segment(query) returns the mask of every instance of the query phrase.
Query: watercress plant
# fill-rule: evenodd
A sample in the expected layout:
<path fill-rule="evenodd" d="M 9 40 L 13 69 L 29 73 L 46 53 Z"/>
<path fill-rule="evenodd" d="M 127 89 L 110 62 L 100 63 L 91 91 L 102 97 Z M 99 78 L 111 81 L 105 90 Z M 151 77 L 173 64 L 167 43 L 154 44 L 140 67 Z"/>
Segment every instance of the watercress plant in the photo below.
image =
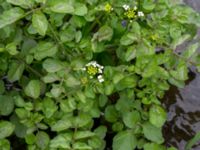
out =
<path fill-rule="evenodd" d="M 164 146 L 164 139 L 162 133 L 162 127 L 166 120 L 167 115 L 161 104 L 161 100 L 168 89 L 173 85 L 182 88 L 188 77 L 188 67 L 194 66 L 200 71 L 200 56 L 197 51 L 199 45 L 198 41 L 197 30 L 200 25 L 200 14 L 178 0 L 76 0 L 0 0 L 0 118 L 0 148 L 4 150 L 19 149 L 18 144 L 29 150 L 101 150 L 105 149 L 124 150 L 142 149 L 147 150 L 175 150 Z M 180 47 L 185 41 L 189 43 L 185 47 Z M 193 40 L 197 42 L 189 42 Z"/>

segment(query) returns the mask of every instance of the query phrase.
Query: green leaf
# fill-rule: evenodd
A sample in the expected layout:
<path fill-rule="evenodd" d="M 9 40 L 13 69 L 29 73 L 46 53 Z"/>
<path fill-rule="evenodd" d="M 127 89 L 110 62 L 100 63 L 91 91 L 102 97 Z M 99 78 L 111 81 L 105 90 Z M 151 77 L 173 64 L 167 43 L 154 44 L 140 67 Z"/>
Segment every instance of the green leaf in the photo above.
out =
<path fill-rule="evenodd" d="M 53 0 L 49 0 L 51 1 L 48 1 L 48 3 L 50 10 L 56 13 L 70 13 L 68 14 L 74 13 L 74 1 L 72 0 L 55 0 L 57 1 Z"/>
<path fill-rule="evenodd" d="M 79 116 L 73 118 L 73 126 L 79 127 L 83 127 L 89 124 L 92 120 L 91 121 L 91 116 L 88 114 L 84 113 L 80 113 Z"/>
<path fill-rule="evenodd" d="M 43 150 L 47 148 L 49 144 L 50 139 L 48 134 L 46 132 L 40 131 L 36 134 L 36 144 L 39 148 Z"/>
<path fill-rule="evenodd" d="M 74 98 L 69 97 L 67 100 L 62 100 L 60 103 L 60 107 L 62 111 L 68 113 L 66 112 L 71 112 L 76 109 L 76 105 L 77 105 Z"/>
<path fill-rule="evenodd" d="M 107 106 L 105 110 L 105 119 L 110 122 L 114 122 L 117 121 L 118 115 L 116 110 L 114 106 L 110 105 L 111 106 Z"/>
<path fill-rule="evenodd" d="M 156 5 L 153 0 L 144 0 L 142 4 L 142 8 L 146 11 L 152 11 L 154 9 Z"/>
<path fill-rule="evenodd" d="M 107 127 L 105 126 L 99 126 L 99 127 L 94 130 L 94 131 L 96 134 L 98 136 L 102 139 L 104 139 L 106 135 L 107 129 Z"/>
<path fill-rule="evenodd" d="M 15 128 L 15 127 L 11 122 L 5 121 L 0 121 L 0 139 L 2 139 L 10 136 L 13 132 Z"/>
<path fill-rule="evenodd" d="M 60 61 L 58 60 L 53 59 L 49 58 L 50 59 L 46 59 L 43 63 L 43 65 L 42 63 L 43 67 L 47 72 L 52 73 L 56 72 L 64 68 L 64 67 Z"/>
<path fill-rule="evenodd" d="M 5 91 L 5 86 L 3 81 L 0 81 L 0 94 L 3 94 Z"/>
<path fill-rule="evenodd" d="M 73 144 L 73 149 L 80 150 L 93 150 L 91 146 L 90 146 L 85 143 L 81 142 L 77 142 Z"/>
<path fill-rule="evenodd" d="M 11 149 L 10 146 L 10 142 L 6 139 L 0 139 L 0 144 L 1 150 L 10 150 Z"/>
<path fill-rule="evenodd" d="M 94 40 L 96 40 L 96 38 L 99 42 L 104 41 L 110 41 L 112 39 L 113 33 L 113 29 L 110 27 L 106 25 L 103 26 L 99 29 L 97 33 L 94 34 L 93 39 Z"/>
<path fill-rule="evenodd" d="M 71 149 L 70 144 L 72 138 L 72 134 L 68 133 L 64 133 L 66 134 L 60 134 L 52 139 L 50 143 L 50 148 L 58 148 L 56 149 L 60 148 L 67 149 Z"/>
<path fill-rule="evenodd" d="M 24 63 L 12 62 L 10 66 L 9 65 L 8 76 L 9 81 L 13 82 L 19 80 L 20 80 L 21 77 L 25 68 L 25 67 Z"/>
<path fill-rule="evenodd" d="M 12 4 L 15 5 L 19 6 L 26 9 L 28 8 L 32 8 L 34 4 L 34 0 L 6 0 L 7 2 Z"/>
<path fill-rule="evenodd" d="M 15 22 L 24 16 L 24 11 L 22 9 L 15 7 L 17 8 L 12 8 L 8 10 L 3 12 L 0 16 L 0 29 Z"/>
<path fill-rule="evenodd" d="M 154 143 L 148 143 L 144 145 L 144 150 L 166 150 L 164 146 Z"/>
<path fill-rule="evenodd" d="M 43 109 L 42 110 L 46 117 L 46 118 L 50 118 L 57 110 L 58 107 L 56 105 L 53 100 L 49 98 L 45 98 L 42 103 L 43 105 Z"/>
<path fill-rule="evenodd" d="M 128 76 L 126 77 L 125 77 L 121 80 L 119 82 L 116 87 L 118 91 L 119 90 L 123 90 L 127 88 L 132 88 L 136 86 L 138 78 L 137 76 Z"/>
<path fill-rule="evenodd" d="M 120 40 L 120 44 L 125 46 L 129 45 L 138 40 L 138 37 L 134 34 L 136 33 L 128 33 L 124 35 L 123 35 Z"/>
<path fill-rule="evenodd" d="M 87 14 L 88 11 L 87 6 L 83 3 L 76 3 L 75 6 L 74 14 L 79 16 L 83 16 Z"/>
<path fill-rule="evenodd" d="M 0 115 L 5 116 L 7 116 L 12 113 L 12 112 L 14 108 L 14 101 L 12 97 L 10 96 L 8 96 L 0 95 Z"/>
<path fill-rule="evenodd" d="M 170 73 L 172 76 L 173 77 L 178 80 L 184 81 L 188 79 L 188 70 L 186 64 L 181 64 L 183 65 L 179 65 L 177 69 L 175 71 L 173 70 L 170 71 Z"/>
<path fill-rule="evenodd" d="M 132 150 L 136 148 L 137 144 L 137 140 L 133 133 L 132 132 L 127 130 L 128 131 L 123 131 L 118 133 L 114 138 L 113 140 L 113 144 L 112 146 L 113 150 Z"/>
<path fill-rule="evenodd" d="M 74 135 L 74 139 L 78 140 L 81 139 L 87 138 L 91 137 L 95 135 L 96 134 L 90 131 L 77 131 Z"/>
<path fill-rule="evenodd" d="M 68 116 L 63 118 L 62 119 L 57 121 L 58 122 L 54 122 L 56 123 L 52 125 L 51 128 L 52 131 L 56 131 L 59 132 L 67 129 L 71 127 L 72 125 L 71 121 L 69 120 Z"/>
<path fill-rule="evenodd" d="M 40 61 L 41 60 L 47 57 L 51 57 L 55 56 L 56 52 L 57 54 L 58 49 L 57 45 L 55 43 L 51 42 L 47 42 L 43 41 L 44 42 L 41 42 L 35 47 L 31 49 L 31 51 L 34 55 L 34 57 L 35 59 Z"/>
<path fill-rule="evenodd" d="M 194 145 L 198 142 L 200 141 L 200 132 L 196 133 L 196 134 L 193 138 L 189 140 L 185 147 L 185 150 L 191 150 Z"/>
<path fill-rule="evenodd" d="M 25 88 L 25 90 L 24 90 L 26 95 L 35 99 L 37 99 L 40 95 L 41 88 L 40 83 L 40 81 L 39 80 L 33 80 L 29 81 L 29 82 Z"/>
<path fill-rule="evenodd" d="M 26 143 L 30 145 L 35 143 L 36 141 L 36 137 L 32 132 L 31 134 L 27 134 L 25 137 L 25 139 Z"/>
<path fill-rule="evenodd" d="M 166 120 L 167 116 L 167 115 L 164 109 L 161 107 L 157 105 L 152 105 L 154 106 L 151 106 L 149 113 L 149 119 L 152 124 L 157 127 L 162 127 L 164 124 Z"/>
<path fill-rule="evenodd" d="M 17 46 L 16 43 L 12 42 L 13 43 L 10 43 L 6 45 L 6 49 L 10 55 L 15 55 L 19 53 L 17 50 Z"/>
<path fill-rule="evenodd" d="M 122 118 L 125 125 L 130 128 L 134 128 L 137 123 L 141 120 L 140 115 L 141 114 L 137 111 L 133 111 L 131 112 L 127 112 L 123 113 L 123 118 Z"/>
<path fill-rule="evenodd" d="M 164 140 L 162 136 L 162 133 L 161 128 L 156 127 L 150 123 L 148 122 L 147 122 L 143 124 L 143 132 L 145 137 L 149 140 L 158 144 L 160 144 L 164 142 Z"/>
<path fill-rule="evenodd" d="M 39 12 L 34 13 L 32 17 L 32 23 L 34 28 L 39 34 L 43 36 L 45 35 L 48 28 L 48 22 L 46 17 L 42 12 L 38 11 Z"/>
<path fill-rule="evenodd" d="M 187 48 L 183 53 L 182 56 L 186 59 L 188 59 L 192 57 L 197 51 L 199 47 L 199 43 L 194 43 L 196 44 L 193 44 L 188 47 Z"/>

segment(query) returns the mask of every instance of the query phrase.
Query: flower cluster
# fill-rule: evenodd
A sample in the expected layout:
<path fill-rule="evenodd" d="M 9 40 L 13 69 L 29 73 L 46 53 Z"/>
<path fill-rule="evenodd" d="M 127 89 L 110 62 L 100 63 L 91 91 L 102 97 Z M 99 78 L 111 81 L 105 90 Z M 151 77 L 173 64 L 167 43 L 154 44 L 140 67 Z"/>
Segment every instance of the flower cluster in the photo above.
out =
<path fill-rule="evenodd" d="M 130 6 L 126 4 L 125 4 L 121 7 L 123 7 L 125 11 L 124 15 L 129 19 L 131 20 L 136 18 L 137 17 L 143 17 L 144 15 L 145 14 L 141 11 L 138 11 L 138 9 L 135 5 L 133 8 L 130 8 Z"/>
<path fill-rule="evenodd" d="M 113 11 L 113 7 L 108 3 L 104 6 L 104 10 L 109 13 L 112 11 Z"/>
<path fill-rule="evenodd" d="M 100 83 L 105 81 L 104 80 L 104 79 L 102 75 L 104 67 L 99 64 L 95 61 L 92 61 L 88 63 L 88 65 L 87 63 L 83 69 L 85 71 L 89 74 L 90 78 L 97 77 L 97 78 Z"/>

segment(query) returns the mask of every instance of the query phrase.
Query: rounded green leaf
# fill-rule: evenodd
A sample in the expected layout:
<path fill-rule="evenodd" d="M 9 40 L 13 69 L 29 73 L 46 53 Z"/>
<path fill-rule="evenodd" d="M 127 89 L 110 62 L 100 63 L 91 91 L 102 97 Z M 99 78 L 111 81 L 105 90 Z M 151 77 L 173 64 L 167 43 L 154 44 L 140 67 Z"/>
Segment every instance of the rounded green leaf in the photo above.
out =
<path fill-rule="evenodd" d="M 56 111 L 58 107 L 57 106 L 52 99 L 48 98 L 47 98 L 43 100 L 43 109 L 42 110 L 46 117 L 46 118 L 50 118 Z"/>
<path fill-rule="evenodd" d="M 105 115 L 105 119 L 110 122 L 114 122 L 117 121 L 118 115 L 116 110 L 114 106 L 108 106 L 107 108 L 106 106 Z"/>
<path fill-rule="evenodd" d="M 0 144 L 1 150 L 10 150 L 10 142 L 6 139 L 0 139 Z"/>
<path fill-rule="evenodd" d="M 49 59 L 51 58 L 47 59 L 43 62 L 43 67 L 47 72 L 52 73 L 56 72 L 62 69 L 63 67 L 62 63 L 60 61 L 53 59 Z"/>
<path fill-rule="evenodd" d="M 35 99 L 37 99 L 40 95 L 41 88 L 40 83 L 40 81 L 38 80 L 31 80 L 31 82 L 30 80 L 28 84 L 25 88 L 25 93 L 26 95 Z"/>
<path fill-rule="evenodd" d="M 49 144 L 50 139 L 49 136 L 46 132 L 41 131 L 37 133 L 36 136 L 36 144 L 39 148 L 43 150 L 47 148 Z"/>
<path fill-rule="evenodd" d="M 120 132 L 115 136 L 113 140 L 113 144 L 112 146 L 113 150 L 131 150 L 135 149 L 135 148 L 137 145 L 137 140 L 134 134 L 130 131 L 124 131 Z"/>
<path fill-rule="evenodd" d="M 147 121 L 144 125 L 143 123 L 143 132 L 145 137 L 149 140 L 158 144 L 160 144 L 164 142 L 164 140 L 162 134 L 161 128 L 159 128 L 155 126 L 148 122 Z"/>
<path fill-rule="evenodd" d="M 7 116 L 12 113 L 12 112 L 14 108 L 14 101 L 12 97 L 10 96 L 8 96 L 0 95 L 0 115 L 5 116 Z"/>
<path fill-rule="evenodd" d="M 75 9 L 74 14 L 79 16 L 83 16 L 87 14 L 88 10 L 86 5 L 82 3 L 76 3 L 75 5 Z"/>
<path fill-rule="evenodd" d="M 157 105 L 152 105 L 154 106 L 151 106 L 149 113 L 150 121 L 154 126 L 158 127 L 162 127 L 166 120 L 167 116 L 167 115 L 165 111 L 162 107 Z"/>
<path fill-rule="evenodd" d="M 140 113 L 137 111 L 133 111 L 131 112 L 127 112 L 123 114 L 123 118 L 122 118 L 124 123 L 127 127 L 131 128 L 135 127 L 136 124 L 141 120 Z"/>
<path fill-rule="evenodd" d="M 43 36 L 45 35 L 48 28 L 48 22 L 46 17 L 43 13 L 39 11 L 39 12 L 34 13 L 32 17 L 32 24 L 34 28 L 39 34 Z"/>
<path fill-rule="evenodd" d="M 15 128 L 15 127 L 11 122 L 5 121 L 0 121 L 0 139 L 2 139 L 10 136 L 13 132 Z"/>

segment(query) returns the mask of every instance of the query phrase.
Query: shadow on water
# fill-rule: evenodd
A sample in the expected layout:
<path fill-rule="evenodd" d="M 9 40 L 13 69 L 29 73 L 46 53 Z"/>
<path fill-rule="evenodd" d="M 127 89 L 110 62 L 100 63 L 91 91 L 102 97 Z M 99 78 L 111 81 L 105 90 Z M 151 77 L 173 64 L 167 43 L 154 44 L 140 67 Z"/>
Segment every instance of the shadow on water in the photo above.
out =
<path fill-rule="evenodd" d="M 168 146 L 174 146 L 178 148 L 178 150 L 184 150 L 184 148 L 188 140 L 190 140 L 195 134 L 196 133 L 200 131 L 200 75 L 197 73 L 190 72 L 190 78 L 188 82 L 186 84 L 185 88 L 181 89 L 179 89 L 175 87 L 171 87 L 169 91 L 166 94 L 163 102 L 163 106 L 167 109 L 168 114 L 168 118 L 166 123 L 163 129 L 163 134 L 165 138 L 166 144 Z M 200 144 L 196 143 L 198 144 L 191 150 L 200 150 Z"/>

